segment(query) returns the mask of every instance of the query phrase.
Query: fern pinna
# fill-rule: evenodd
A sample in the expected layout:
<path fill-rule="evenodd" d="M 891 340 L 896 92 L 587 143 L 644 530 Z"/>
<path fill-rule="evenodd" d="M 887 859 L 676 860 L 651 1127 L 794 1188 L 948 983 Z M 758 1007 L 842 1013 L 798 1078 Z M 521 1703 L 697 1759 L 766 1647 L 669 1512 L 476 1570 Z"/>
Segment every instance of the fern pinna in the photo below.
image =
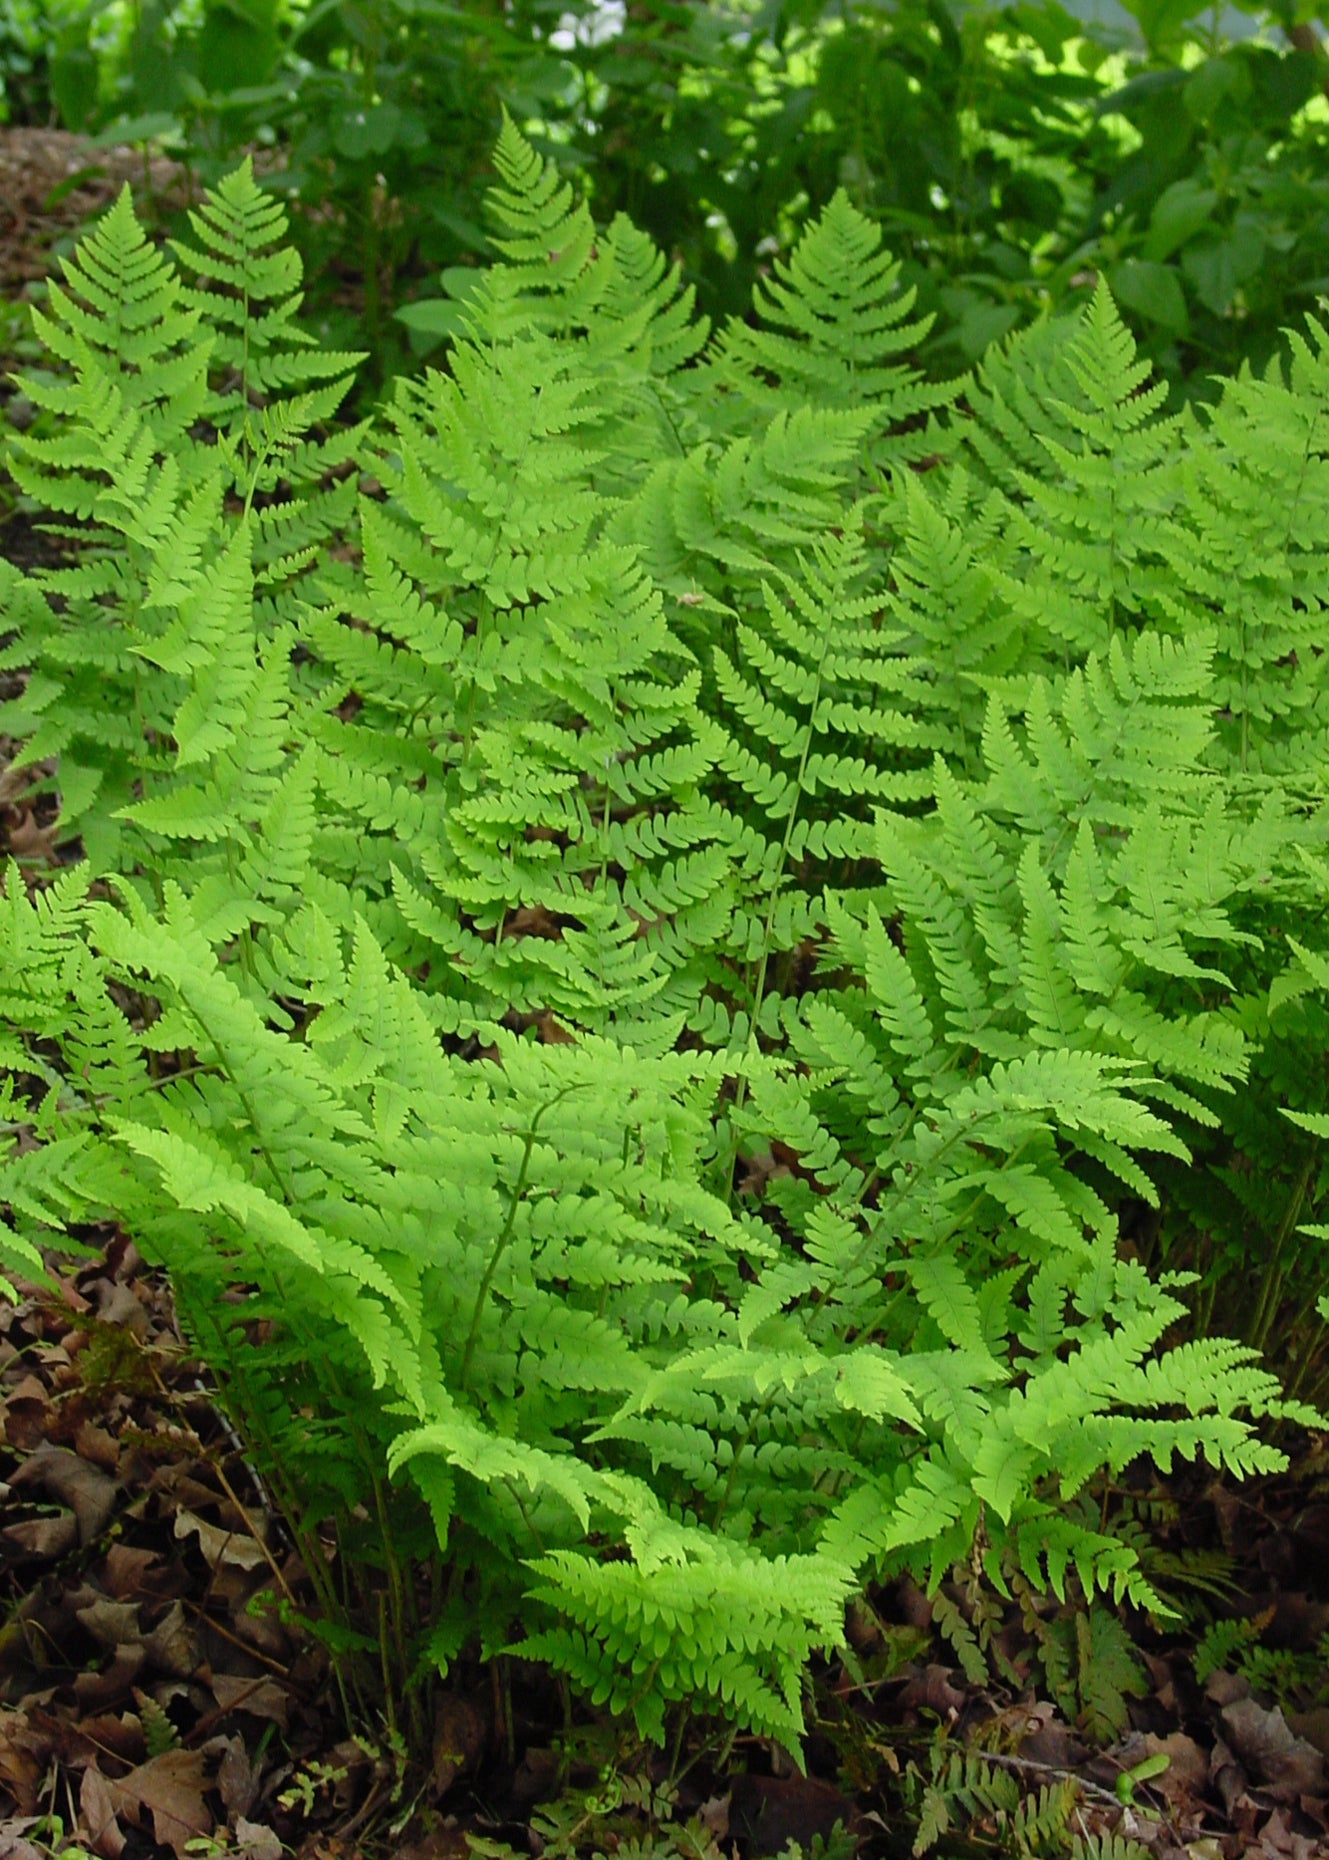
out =
<path fill-rule="evenodd" d="M 710 760 L 695 723 L 697 673 L 667 627 L 660 597 L 628 549 L 603 535 L 605 502 L 591 482 L 599 454 L 580 432 L 595 417 L 589 381 L 538 334 L 457 355 L 454 378 L 400 393 L 391 415 L 400 465 L 384 466 L 390 502 L 362 505 L 363 585 L 341 606 L 311 614 L 303 631 L 329 676 L 328 698 L 358 700 L 352 719 L 328 714 L 314 733 L 321 752 L 320 779 L 346 819 L 365 822 L 343 839 L 346 882 L 363 891 L 395 954 L 431 964 L 438 1009 L 453 1021 L 550 1012 L 576 1027 L 671 1013 L 700 990 L 689 974 L 691 952 L 714 942 L 727 916 L 725 852 L 701 796 Z"/>
<path fill-rule="evenodd" d="M 66 521 L 53 526 L 71 552 L 70 566 L 44 571 L 11 598 L 24 602 L 22 632 L 0 650 L 0 664 L 29 667 L 23 695 L 0 708 L 0 726 L 16 739 L 39 787 L 52 785 L 41 766 L 57 756 L 61 825 L 99 867 L 128 869 L 136 855 L 160 863 L 161 838 L 122 843 L 130 808 L 175 785 L 170 771 L 215 749 L 218 733 L 244 736 L 243 707 L 259 675 L 254 659 L 289 616 L 317 543 L 346 519 L 356 483 L 324 484 L 357 450 L 360 428 L 324 440 L 318 430 L 343 400 L 356 356 L 310 354 L 311 338 L 297 326 L 299 260 L 281 245 L 286 216 L 259 191 L 247 165 L 223 183 L 193 220 L 199 249 L 178 248 L 201 284 L 190 287 L 136 225 L 127 188 L 80 245 L 34 324 L 65 375 L 24 383 L 35 404 L 55 420 L 55 436 L 15 438 L 7 462 L 21 490 Z M 215 797 L 192 814 L 201 837 L 215 841 L 222 804 Z M 172 803 L 167 834 L 195 838 L 188 810 Z"/>
<path fill-rule="evenodd" d="M 1241 1344 L 1210 1336 L 1173 1346 L 1191 1276 L 1120 1256 L 1117 1218 L 1205 1156 L 1219 1169 L 1286 1014 L 1321 980 L 1316 936 L 1274 994 L 1267 946 L 1305 907 L 1321 834 L 1313 747 L 1320 662 L 1299 630 L 1317 559 L 1315 436 L 1277 380 L 1233 385 L 1212 416 L 1165 417 L 1106 297 L 990 355 L 960 406 L 909 371 L 909 306 L 873 229 L 842 197 L 811 227 L 746 324 L 710 336 L 662 258 L 623 220 L 603 235 L 509 124 L 499 145 L 498 261 L 460 294 L 448 367 L 400 384 L 375 431 L 325 436 L 351 357 L 319 355 L 299 334 L 279 215 L 243 169 L 204 203 L 177 275 L 119 203 L 79 250 L 40 324 L 61 372 L 40 390 L 53 435 L 17 446 L 19 482 L 63 521 L 72 567 L 2 582 L 5 667 L 27 675 L 0 719 L 90 859 L 33 897 L 12 877 L 2 901 L 5 1263 L 22 1274 L 68 1223 L 111 1212 L 171 1275 L 182 1316 L 302 1544 L 331 1516 L 383 1595 L 396 1671 L 515 1644 L 659 1736 L 670 1707 L 692 1700 L 797 1748 L 809 1652 L 840 1640 L 845 1603 L 873 1573 L 909 1568 L 932 1584 L 971 1554 L 992 1584 L 1162 1607 L 1138 1551 L 1080 1502 L 1100 1473 L 1200 1456 L 1237 1474 L 1279 1464 L 1262 1423 L 1312 1419 Z M 1245 456 L 1287 489 L 1300 455 L 1308 510 L 1276 559 L 1254 554 L 1235 618 L 1202 571 L 1206 537 L 1258 506 Z M 430 1553 L 449 1559 L 448 1599 L 426 1618 L 402 1569 Z"/>

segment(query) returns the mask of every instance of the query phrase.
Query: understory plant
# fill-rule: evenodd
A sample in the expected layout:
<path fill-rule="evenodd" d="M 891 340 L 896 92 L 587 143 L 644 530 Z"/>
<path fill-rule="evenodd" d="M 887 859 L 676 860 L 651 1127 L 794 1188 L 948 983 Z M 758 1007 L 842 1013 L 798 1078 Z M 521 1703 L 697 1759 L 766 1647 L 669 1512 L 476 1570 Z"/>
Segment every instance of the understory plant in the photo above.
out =
<path fill-rule="evenodd" d="M 171 1278 L 182 1319 L 337 1614 L 315 1533 L 331 1517 L 372 1581 L 398 1687 L 472 1646 L 516 1648 L 658 1737 L 671 1707 L 692 1703 L 798 1749 L 810 1654 L 841 1642 L 845 1605 L 871 1578 L 907 1570 L 934 1587 L 958 1559 L 1001 1592 L 1100 1595 L 1164 1615 L 1134 1541 L 1083 1500 L 1101 1475 L 1201 1458 L 1238 1476 L 1283 1465 L 1273 1425 L 1316 1421 L 1239 1340 L 1183 1330 L 1194 1271 L 1122 1246 L 1122 1227 L 1181 1174 L 1232 1172 L 1277 1049 L 1285 938 L 1301 932 L 1322 835 L 1323 657 L 1314 641 L 1327 501 L 1320 435 L 1329 337 L 1297 346 L 1296 380 L 1240 378 L 1210 413 L 1167 414 L 1104 288 L 1083 312 L 1018 336 L 946 393 L 921 384 L 911 356 L 926 332 L 871 226 L 839 195 L 756 299 L 752 324 L 709 331 L 659 252 L 623 218 L 602 229 L 509 124 L 497 148 L 496 261 L 466 290 L 447 366 L 401 384 L 377 429 L 329 429 L 354 357 L 322 355 L 303 335 L 280 215 L 242 168 L 202 206 L 191 246 L 158 253 L 121 199 L 73 256 L 39 323 L 57 375 L 28 385 L 57 431 L 11 445 L 17 483 L 56 516 L 70 565 L 1 581 L 4 666 L 25 676 L 0 725 L 85 859 L 54 882 L 11 869 L 0 907 L 7 1254 L 21 1273 L 74 1222 L 113 1217 Z"/>

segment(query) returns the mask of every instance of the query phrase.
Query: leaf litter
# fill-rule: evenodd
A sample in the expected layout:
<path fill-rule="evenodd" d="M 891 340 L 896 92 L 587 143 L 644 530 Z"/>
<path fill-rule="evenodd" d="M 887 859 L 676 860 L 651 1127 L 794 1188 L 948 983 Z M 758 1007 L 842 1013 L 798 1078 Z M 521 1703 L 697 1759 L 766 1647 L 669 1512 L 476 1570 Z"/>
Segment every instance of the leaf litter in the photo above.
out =
<path fill-rule="evenodd" d="M 846 1655 L 819 1670 L 804 1774 L 760 1740 L 692 1736 L 672 1757 L 616 1746 L 614 1730 L 580 1711 L 568 1737 L 554 1690 L 539 1672 L 466 1669 L 438 1698 L 428 1773 L 409 1780 L 365 1731 L 348 1732 L 327 1651 L 298 1624 L 309 1582 L 177 1328 L 168 1288 L 119 1233 L 99 1234 L 85 1264 L 0 1310 L 0 1556 L 8 1606 L 0 1638 L 0 1860 L 31 1860 L 75 1845 L 103 1860 L 209 1859 L 428 1860 L 654 1851 L 686 1860 L 756 1860 L 790 1848 L 844 1855 L 1045 1853 L 992 1776 L 1061 1819 L 1081 1850 L 1171 1860 L 1309 1860 L 1329 1853 L 1329 1671 L 1316 1661 L 1329 1636 L 1329 1447 L 1313 1439 L 1291 1474 L 1235 1489 L 1194 1475 L 1118 1495 L 1155 1519 L 1157 1552 L 1181 1594 L 1187 1573 L 1209 1589 L 1212 1615 L 1250 1623 L 1201 1680 L 1190 1641 L 1135 1620 L 1131 1638 L 1102 1603 L 1089 1614 L 1027 1593 L 1006 1604 L 958 1569 L 931 1600 L 907 1578 L 883 1585 L 850 1613 Z"/>

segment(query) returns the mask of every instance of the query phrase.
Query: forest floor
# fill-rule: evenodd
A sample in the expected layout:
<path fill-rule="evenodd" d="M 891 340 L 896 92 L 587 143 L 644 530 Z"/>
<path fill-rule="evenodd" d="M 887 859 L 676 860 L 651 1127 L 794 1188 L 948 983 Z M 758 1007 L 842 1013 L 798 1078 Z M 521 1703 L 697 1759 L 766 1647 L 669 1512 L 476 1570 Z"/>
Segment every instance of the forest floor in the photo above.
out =
<path fill-rule="evenodd" d="M 21 299 L 28 285 L 46 277 L 53 257 L 89 218 L 112 199 L 127 180 L 141 202 L 147 186 L 155 196 L 173 197 L 185 187 L 183 171 L 177 163 L 155 156 L 147 165 L 138 149 L 129 147 L 99 147 L 88 139 L 59 129 L 25 126 L 0 128 L 0 299 L 9 304 Z"/>
<path fill-rule="evenodd" d="M 302 1623 L 309 1580 L 178 1332 L 167 1287 L 120 1234 L 101 1233 L 82 1264 L 0 1310 L 0 1860 L 31 1860 L 77 1846 L 109 1860 L 234 1855 L 254 1860 L 463 1860 L 510 1851 L 550 1860 L 587 1852 L 678 1860 L 755 1860 L 822 1839 L 831 1859 L 894 1860 L 912 1850 L 929 1815 L 937 1855 L 1070 1854 L 1075 1834 L 1139 1842 L 1081 1849 L 1108 1857 L 1141 1850 L 1153 1860 L 1306 1860 L 1329 1853 L 1329 1678 L 1315 1652 L 1329 1624 L 1329 1440 L 1302 1438 L 1288 1475 L 1239 1486 L 1195 1475 L 1118 1494 L 1151 1529 L 1155 1580 L 1193 1603 L 1200 1583 L 1216 1617 L 1250 1617 L 1262 1626 L 1258 1671 L 1227 1664 L 1196 1681 L 1193 1635 L 1168 1635 L 1135 1616 L 1127 1636 L 1098 1631 L 1117 1616 L 1102 1607 L 1077 1665 L 1072 1611 L 1004 1607 L 984 1660 L 962 1622 L 979 1623 L 966 1583 L 947 1583 L 932 1603 L 907 1579 L 876 1588 L 851 1620 L 851 1652 L 816 1672 L 805 1778 L 757 1739 L 723 1749 L 714 1727 L 690 1726 L 671 1762 L 579 1712 L 569 1735 L 556 1692 L 538 1671 L 507 1662 L 455 1676 L 435 1700 L 432 1765 L 399 1765 L 383 1725 L 346 1720 L 327 1652 Z M 1042 1646 L 1060 1631 L 1069 1670 L 1051 1687 Z M 1161 1773 L 1123 1789 L 1118 1780 L 1150 1758 L 1167 1758 Z"/>
<path fill-rule="evenodd" d="M 551 1860 L 592 1852 L 640 1860 L 750 1860 L 824 1842 L 828 1860 L 894 1860 L 913 1851 L 962 1856 L 1081 1853 L 1119 1860 L 1139 1848 L 1157 1860 L 1311 1860 L 1329 1847 L 1329 1438 L 1296 1436 L 1287 1475 L 1238 1486 L 1198 1470 L 1103 1495 L 1148 1540 L 1151 1577 L 1193 1611 L 1252 1622 L 1250 1644 L 1197 1679 L 1194 1632 L 1173 1634 L 1100 1606 L 1092 1615 L 1025 1598 L 1023 1607 L 956 1581 L 931 1602 L 908 1580 L 874 1591 L 851 1621 L 851 1652 L 816 1672 L 804 1777 L 770 1747 L 689 1727 L 670 1760 L 621 1742 L 621 1730 L 577 1713 L 569 1734 L 557 1693 L 539 1673 L 507 1662 L 451 1679 L 435 1706 L 432 1762 L 405 1768 L 382 1725 L 346 1720 L 328 1653 L 301 1622 L 308 1580 L 178 1332 L 167 1288 L 118 1233 L 97 1234 L 84 1263 L 0 1314 L 0 1860 L 89 1851 L 107 1860 L 174 1854 L 180 1860 L 359 1860 L 500 1860 L 505 1851 Z M 142 193 L 142 156 L 48 130 L 0 130 L 0 420 L 23 425 L 26 406 L 2 373 L 31 359 L 21 306 L 82 223 L 128 179 Z M 50 559 L 47 541 L 0 485 L 0 555 L 25 568 Z M 43 826 L 6 796 L 0 743 L 0 856 L 50 857 Z M 184 186 L 179 168 L 157 161 L 145 177 L 160 198 Z"/>

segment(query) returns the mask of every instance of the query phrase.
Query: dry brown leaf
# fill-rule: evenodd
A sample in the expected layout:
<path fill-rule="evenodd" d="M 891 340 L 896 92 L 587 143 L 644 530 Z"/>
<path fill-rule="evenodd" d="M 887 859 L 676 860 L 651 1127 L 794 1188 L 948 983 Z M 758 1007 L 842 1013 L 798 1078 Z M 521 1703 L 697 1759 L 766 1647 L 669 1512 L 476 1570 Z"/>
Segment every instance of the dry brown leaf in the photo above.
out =
<path fill-rule="evenodd" d="M 433 1732 L 432 1763 L 428 1786 L 431 1799 L 436 1802 L 444 1796 L 460 1776 L 472 1768 L 483 1752 L 487 1739 L 487 1723 L 475 1704 L 454 1694 L 442 1694 L 436 1706 Z"/>
<path fill-rule="evenodd" d="M 169 1846 L 181 1860 L 186 1860 L 186 1842 L 212 1833 L 213 1820 L 204 1802 L 204 1758 L 199 1751 L 176 1749 L 164 1753 L 135 1768 L 127 1777 L 108 1784 L 117 1815 L 122 1815 L 136 1827 L 141 1826 L 142 1810 L 148 1810 L 152 1819 L 154 1840 L 161 1846 Z"/>
<path fill-rule="evenodd" d="M 0 1715 L 0 1786 L 10 1794 L 23 1816 L 35 1813 L 39 1804 L 41 1782 L 46 1767 L 49 1745 L 33 1731 L 23 1711 L 2 1711 Z"/>
<path fill-rule="evenodd" d="M 831 1784 L 816 1778 L 795 1776 L 788 1779 L 748 1774 L 734 1778 L 730 1803 L 730 1830 L 754 1856 L 778 1855 L 792 1840 L 808 1850 L 817 1836 L 828 1839 L 836 1822 L 849 1823 L 854 1805 Z"/>
<path fill-rule="evenodd" d="M 240 1711 L 275 1723 L 283 1730 L 287 1728 L 289 1701 L 286 1691 L 271 1679 L 245 1677 L 213 1672 L 210 1685 L 218 1706 L 223 1712 Z"/>
<path fill-rule="evenodd" d="M 967 1701 L 967 1695 L 952 1683 L 950 1668 L 930 1663 L 922 1673 L 911 1679 L 905 1687 L 899 1699 L 900 1706 L 905 1709 L 921 1708 L 934 1713 L 943 1719 L 962 1710 Z"/>
<path fill-rule="evenodd" d="M 241 1815 L 235 1822 L 235 1835 L 237 1846 L 231 1850 L 235 1860 L 282 1860 L 284 1849 L 281 1840 L 271 1828 L 250 1821 Z"/>
<path fill-rule="evenodd" d="M 1085 1746 L 1061 1717 L 1053 1703 L 1036 1699 L 1032 1706 L 1018 1708 L 1018 1716 L 1024 1720 L 1024 1728 L 1015 1747 L 1022 1758 L 1058 1768 L 1069 1768 L 1082 1760 L 1085 1754 Z M 1013 1707 L 1009 1713 L 999 1715 L 1016 1732 L 1017 1709 Z"/>
<path fill-rule="evenodd" d="M 114 1474 L 118 1465 L 119 1445 L 114 1436 L 107 1430 L 84 1419 L 79 1425 L 74 1436 L 74 1448 L 81 1458 L 93 1464 L 109 1474 Z"/>
<path fill-rule="evenodd" d="M 80 1542 L 86 1545 L 97 1537 L 111 1517 L 120 1489 L 116 1481 L 99 1468 L 70 1450 L 43 1442 L 9 1476 L 9 1484 L 16 1489 L 38 1488 L 71 1509 L 77 1522 Z"/>
<path fill-rule="evenodd" d="M 1162 1755 L 1168 1758 L 1168 1769 L 1150 1780 L 1149 1787 L 1161 1793 L 1174 1808 L 1193 1806 L 1203 1795 L 1209 1779 L 1209 1759 L 1193 1739 L 1179 1731 L 1162 1738 L 1150 1733 L 1143 1738 L 1142 1747 L 1144 1755 Z"/>
<path fill-rule="evenodd" d="M 75 1695 L 81 1707 L 90 1711 L 103 1711 L 127 1698 L 146 1664 L 146 1653 L 142 1643 L 117 1647 L 111 1665 L 104 1672 L 84 1671 L 76 1675 L 73 1684 Z"/>
<path fill-rule="evenodd" d="M 1204 1696 L 1212 1703 L 1224 1708 L 1249 1696 L 1250 1684 L 1244 1676 L 1219 1669 L 1210 1674 L 1204 1683 Z"/>
<path fill-rule="evenodd" d="M 126 1838 L 118 1823 L 116 1802 L 110 1783 L 94 1766 L 85 1769 L 81 1780 L 79 1802 L 84 1838 L 103 1860 L 118 1860 L 126 1844 Z"/>
<path fill-rule="evenodd" d="M 55 1559 L 68 1553 L 80 1541 L 77 1521 L 72 1511 L 61 1511 L 50 1516 L 24 1521 L 4 1527 L 0 1532 L 0 1544 L 8 1554 L 22 1558 Z"/>
<path fill-rule="evenodd" d="M 39 824 L 34 812 L 30 808 L 17 807 L 6 810 L 6 837 L 9 850 L 16 859 L 27 861 L 55 861 L 55 823 L 45 827 Z"/>
<path fill-rule="evenodd" d="M 123 1328 L 139 1341 L 145 1339 L 149 1326 L 149 1314 L 132 1286 L 122 1281 L 103 1278 L 96 1281 L 89 1289 L 96 1298 L 98 1320 L 103 1323 Z"/>
<path fill-rule="evenodd" d="M 1286 1856 L 1291 1860 L 1322 1860 L 1323 1850 L 1317 1843 L 1292 1828 L 1283 1809 L 1277 1809 L 1268 1819 L 1261 1831 L 1261 1849 L 1264 1854 Z"/>
<path fill-rule="evenodd" d="M 31 1820 L 21 1819 L 19 1823 L 0 1825 L 0 1860 L 48 1860 L 49 1850 L 40 1849 L 23 1837 L 23 1828 L 31 1824 Z"/>
<path fill-rule="evenodd" d="M 396 1850 L 393 1860 L 466 1860 L 471 1850 L 464 1831 L 458 1827 L 442 1827 L 427 1834 L 417 1841 Z"/>
<path fill-rule="evenodd" d="M 257 1793 L 258 1781 L 243 1741 L 238 1735 L 211 1739 L 206 1747 L 211 1752 L 220 1751 L 221 1757 L 217 1772 L 216 1787 L 228 1815 L 244 1817 L 252 1807 Z"/>
<path fill-rule="evenodd" d="M 224 1529 L 207 1521 L 190 1510 L 182 1508 L 175 1516 L 174 1535 L 180 1539 L 197 1534 L 200 1547 L 210 1568 L 216 1568 L 219 1562 L 227 1562 L 247 1571 L 268 1563 L 268 1553 L 254 1536 Z"/>
<path fill-rule="evenodd" d="M 76 1617 L 90 1636 L 102 1647 L 109 1649 L 136 1644 L 142 1639 L 137 1604 L 100 1597 L 94 1601 L 76 1609 Z"/>
<path fill-rule="evenodd" d="M 1320 1795 L 1329 1784 L 1324 1757 L 1308 1743 L 1292 1734 L 1280 1709 L 1266 1710 L 1250 1698 L 1226 1706 L 1221 1713 L 1226 1738 L 1239 1757 L 1254 1770 L 1264 1788 L 1278 1799 L 1290 1802 L 1301 1794 Z"/>
<path fill-rule="evenodd" d="M 113 1599 L 124 1600 L 141 1591 L 143 1577 L 147 1570 L 161 1561 L 158 1552 L 117 1543 L 108 1549 L 104 1565 L 103 1584 Z"/>
<path fill-rule="evenodd" d="M 200 1653 L 196 1635 L 187 1621 L 183 1604 L 177 1599 L 160 1622 L 145 1638 L 143 1643 L 151 1660 L 157 1669 L 173 1677 L 189 1678 L 200 1664 Z"/>
<path fill-rule="evenodd" d="M 1324 1757 L 1329 1759 L 1329 1705 L 1320 1705 L 1306 1711 L 1286 1714 L 1288 1725 L 1296 1736 L 1308 1743 Z"/>
<path fill-rule="evenodd" d="M 123 1711 L 118 1714 L 107 1712 L 90 1714 L 69 1725 L 59 1753 L 62 1761 L 75 1768 L 98 1763 L 106 1754 L 115 1757 L 131 1768 L 145 1760 L 147 1754 L 142 1724 L 134 1712 Z"/>

